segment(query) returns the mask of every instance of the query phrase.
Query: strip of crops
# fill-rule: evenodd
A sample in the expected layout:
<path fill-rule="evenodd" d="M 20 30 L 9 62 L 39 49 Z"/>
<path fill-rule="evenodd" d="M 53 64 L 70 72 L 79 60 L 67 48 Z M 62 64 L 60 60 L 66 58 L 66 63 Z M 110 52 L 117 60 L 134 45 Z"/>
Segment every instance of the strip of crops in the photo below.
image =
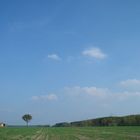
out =
<path fill-rule="evenodd" d="M 0 140 L 140 140 L 140 127 L 86 127 L 76 127 L 50 128 L 41 128 L 38 127 L 34 128 L 1 128 L 0 131 Z"/>

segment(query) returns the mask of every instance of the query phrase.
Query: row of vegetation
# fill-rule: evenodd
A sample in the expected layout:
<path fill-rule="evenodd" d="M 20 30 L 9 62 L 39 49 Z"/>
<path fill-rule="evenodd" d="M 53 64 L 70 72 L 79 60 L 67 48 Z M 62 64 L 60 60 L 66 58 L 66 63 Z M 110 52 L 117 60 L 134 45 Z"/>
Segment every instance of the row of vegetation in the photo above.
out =
<path fill-rule="evenodd" d="M 58 123 L 53 126 L 56 127 L 78 127 L 93 126 L 140 126 L 140 115 L 128 115 L 130 116 L 116 117 L 112 116 L 110 117 L 106 117 L 94 119 L 86 120 L 82 121 L 78 121 L 69 123 L 68 122 Z"/>
<path fill-rule="evenodd" d="M 68 123 L 69 122 L 58 123 L 53 126 L 56 127 L 79 127 L 94 126 L 140 126 L 140 115 L 130 115 L 128 116 L 119 117 L 113 116 L 109 117 L 105 117 L 93 119 L 81 121 L 72 122 Z M 24 114 L 26 115 L 22 116 L 22 118 L 26 123 L 28 127 L 28 123 L 32 120 L 32 116 L 29 114 Z M 49 127 L 49 125 L 44 125 L 45 127 Z"/>

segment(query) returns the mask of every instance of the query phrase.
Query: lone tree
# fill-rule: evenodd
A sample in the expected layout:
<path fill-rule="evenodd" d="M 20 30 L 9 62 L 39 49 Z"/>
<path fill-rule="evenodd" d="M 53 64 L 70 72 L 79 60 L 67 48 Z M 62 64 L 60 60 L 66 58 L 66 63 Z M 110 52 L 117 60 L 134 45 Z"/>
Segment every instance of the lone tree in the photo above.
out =
<path fill-rule="evenodd" d="M 26 114 L 22 116 L 22 118 L 26 123 L 28 128 L 28 123 L 32 120 L 32 116 L 30 114 Z"/>

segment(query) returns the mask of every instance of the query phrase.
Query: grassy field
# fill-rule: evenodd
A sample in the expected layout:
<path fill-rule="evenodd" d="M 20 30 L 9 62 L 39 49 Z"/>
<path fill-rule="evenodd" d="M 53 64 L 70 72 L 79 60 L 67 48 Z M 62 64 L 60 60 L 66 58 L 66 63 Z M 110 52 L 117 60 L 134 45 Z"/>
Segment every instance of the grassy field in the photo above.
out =
<path fill-rule="evenodd" d="M 0 128 L 0 140 L 140 140 L 140 127 L 91 127 L 84 128 L 84 127 L 82 128 Z"/>

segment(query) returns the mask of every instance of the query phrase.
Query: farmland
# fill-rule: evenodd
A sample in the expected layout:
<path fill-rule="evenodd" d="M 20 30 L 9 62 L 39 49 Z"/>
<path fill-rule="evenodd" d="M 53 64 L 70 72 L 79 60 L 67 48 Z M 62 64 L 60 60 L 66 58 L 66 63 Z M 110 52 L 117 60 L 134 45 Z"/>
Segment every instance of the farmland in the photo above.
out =
<path fill-rule="evenodd" d="M 26 127 L 20 128 L 0 128 L 0 140 L 140 140 L 140 127 L 134 127 L 128 126 L 130 127 L 68 127 L 54 128 L 56 127 L 48 128 L 40 128 L 34 127 L 24 128 Z"/>

